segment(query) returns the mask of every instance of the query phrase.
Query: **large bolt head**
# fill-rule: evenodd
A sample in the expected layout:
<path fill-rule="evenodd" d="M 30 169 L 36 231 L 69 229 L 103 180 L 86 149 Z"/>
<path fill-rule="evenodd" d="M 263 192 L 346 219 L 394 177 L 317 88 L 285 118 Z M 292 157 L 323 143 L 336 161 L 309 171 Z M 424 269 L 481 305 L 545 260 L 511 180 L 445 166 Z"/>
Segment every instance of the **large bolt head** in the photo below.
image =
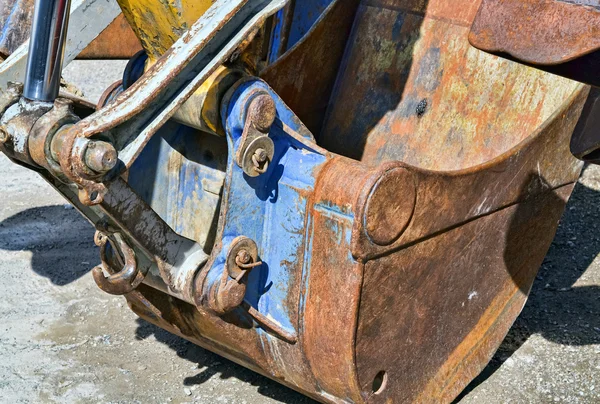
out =
<path fill-rule="evenodd" d="M 261 148 L 259 148 L 255 151 L 254 156 L 256 160 L 259 164 L 266 162 L 268 159 L 268 155 L 265 149 Z"/>
<path fill-rule="evenodd" d="M 275 103 L 272 97 L 267 94 L 260 94 L 251 103 L 249 107 L 249 117 L 252 121 L 253 124 L 256 129 L 263 133 L 268 133 L 275 120 L 277 111 Z"/>
<path fill-rule="evenodd" d="M 85 152 L 85 165 L 92 170 L 100 174 L 107 173 L 115 167 L 118 161 L 118 155 L 116 149 L 110 143 L 101 141 L 91 141 L 88 145 Z"/>
<path fill-rule="evenodd" d="M 238 260 L 243 264 L 247 264 L 258 261 L 258 251 L 256 243 L 252 240 L 243 236 L 239 236 L 232 243 L 229 251 L 227 255 L 226 266 L 229 276 L 233 279 L 238 279 L 246 270 L 239 267 Z"/>

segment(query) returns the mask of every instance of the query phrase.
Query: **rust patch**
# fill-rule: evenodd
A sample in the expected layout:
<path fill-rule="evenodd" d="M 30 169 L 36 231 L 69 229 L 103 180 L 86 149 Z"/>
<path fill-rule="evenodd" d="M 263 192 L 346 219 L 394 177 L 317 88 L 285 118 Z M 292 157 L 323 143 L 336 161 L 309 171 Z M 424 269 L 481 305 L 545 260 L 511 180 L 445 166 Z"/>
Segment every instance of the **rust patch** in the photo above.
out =
<path fill-rule="evenodd" d="M 142 49 L 140 42 L 129 25 L 122 13 L 97 37 L 78 55 L 78 59 L 129 59 Z"/>

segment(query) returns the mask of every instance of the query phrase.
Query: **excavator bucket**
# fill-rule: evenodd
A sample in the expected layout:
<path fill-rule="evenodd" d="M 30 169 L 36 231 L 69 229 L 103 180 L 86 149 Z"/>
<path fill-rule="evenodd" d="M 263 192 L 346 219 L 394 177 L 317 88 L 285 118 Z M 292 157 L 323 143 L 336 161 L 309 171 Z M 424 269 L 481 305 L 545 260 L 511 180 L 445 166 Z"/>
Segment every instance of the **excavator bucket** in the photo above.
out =
<path fill-rule="evenodd" d="M 32 17 L 33 36 L 0 65 L 0 149 L 15 162 L 37 171 L 95 226 L 101 262 L 91 273 L 101 290 L 125 297 L 131 309 L 144 319 L 324 403 L 451 402 L 487 364 L 522 309 L 583 164 L 568 149 L 590 89 L 586 85 L 483 52 L 470 45 L 469 33 L 481 0 L 233 0 L 164 2 L 159 0 L 77 1 L 68 9 L 68 0 L 39 1 Z M 66 64 L 122 12 L 144 49 L 130 60 L 122 81 L 110 87 L 95 107 L 54 87 L 64 46 Z M 48 14 L 56 23 L 47 28 Z"/>

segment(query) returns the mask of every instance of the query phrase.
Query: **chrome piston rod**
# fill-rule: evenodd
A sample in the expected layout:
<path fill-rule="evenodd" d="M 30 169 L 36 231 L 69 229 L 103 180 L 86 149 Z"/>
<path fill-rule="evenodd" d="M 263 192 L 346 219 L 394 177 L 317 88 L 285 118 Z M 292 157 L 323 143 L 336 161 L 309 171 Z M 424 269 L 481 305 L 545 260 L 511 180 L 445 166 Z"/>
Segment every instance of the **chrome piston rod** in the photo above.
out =
<path fill-rule="evenodd" d="M 36 0 L 30 40 L 24 89 L 24 97 L 30 100 L 52 102 L 57 97 L 59 92 L 63 58 L 67 32 L 70 7 L 71 0 Z"/>

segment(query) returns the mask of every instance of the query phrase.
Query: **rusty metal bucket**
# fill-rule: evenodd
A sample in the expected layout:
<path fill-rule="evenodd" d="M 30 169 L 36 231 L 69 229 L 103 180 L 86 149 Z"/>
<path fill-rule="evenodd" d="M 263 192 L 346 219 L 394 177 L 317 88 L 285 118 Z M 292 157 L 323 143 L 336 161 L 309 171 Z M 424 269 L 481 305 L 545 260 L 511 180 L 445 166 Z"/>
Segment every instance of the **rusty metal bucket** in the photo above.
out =
<path fill-rule="evenodd" d="M 560 217 L 583 165 L 570 155 L 568 143 L 588 93 L 589 87 L 483 53 L 469 46 L 468 33 L 480 1 L 351 0 L 334 2 L 307 36 L 261 75 L 315 134 L 319 144 L 338 155 L 318 176 L 311 209 L 313 234 L 309 275 L 301 283 L 301 307 L 290 304 L 301 330 L 297 346 L 265 345 L 247 333 L 233 333 L 230 324 L 210 321 L 185 305 L 166 301 L 164 296 L 147 288 L 140 291 L 163 315 L 156 316 L 138 298 L 128 297 L 134 311 L 154 323 L 324 402 L 450 402 L 485 367 L 522 308 L 538 269 L 551 242 Z M 338 213 L 322 207 L 333 205 L 348 208 Z M 344 216 L 357 219 L 352 226 Z"/>
<path fill-rule="evenodd" d="M 309 33 L 265 69 L 259 64 L 255 72 L 267 83 L 246 79 L 230 96 L 223 125 L 228 133 L 247 129 L 235 116 L 243 116 L 244 85 L 272 96 L 278 116 L 294 116 L 285 125 L 297 125 L 293 140 L 278 133 L 276 147 L 284 143 L 286 156 L 266 174 L 265 184 L 250 181 L 232 161 L 233 140 L 182 134 L 187 144 L 168 145 L 177 131 L 165 124 L 162 143 L 149 142 L 136 164 L 129 165 L 128 184 L 121 178 L 92 184 L 107 187 L 105 200 L 69 198 L 86 214 L 89 205 L 115 219 L 117 225 L 135 227 L 149 210 L 161 234 L 179 234 L 201 244 L 208 257 L 205 266 L 181 280 L 181 294 L 161 281 L 162 272 L 127 290 L 125 295 L 133 311 L 147 320 L 316 399 L 328 403 L 450 402 L 486 365 L 522 309 L 582 166 L 569 152 L 569 140 L 579 119 L 589 87 L 486 54 L 469 45 L 468 34 L 480 0 L 332 0 Z M 216 279 L 231 281 L 219 262 L 229 263 L 239 228 L 255 241 L 251 257 L 273 284 L 269 291 L 264 282 L 256 288 L 254 301 L 220 312 L 211 305 L 219 291 Z M 193 175 L 207 179 L 225 181 L 224 190 L 204 192 Z M 140 255 L 148 250 L 161 259 L 144 241 L 146 228 L 130 234 Z M 112 192 L 134 202 L 140 218 L 128 216 Z M 274 185 L 278 194 L 268 199 L 247 184 Z M 128 100 L 125 92 L 110 107 L 95 113 L 108 121 L 110 112 Z M 76 124 L 67 133 L 72 136 L 93 126 Z M 72 192 L 49 175 L 44 176 L 64 193 Z M 211 148 L 221 153 L 215 158 L 200 151 Z M 191 184 L 185 197 L 178 198 L 187 180 Z M 317 139 L 303 134 L 301 120 Z M 168 205 L 169 195 L 178 195 L 177 204 Z M 94 122 L 94 114 L 82 123 Z M 196 221 L 211 224 L 201 228 Z"/>

